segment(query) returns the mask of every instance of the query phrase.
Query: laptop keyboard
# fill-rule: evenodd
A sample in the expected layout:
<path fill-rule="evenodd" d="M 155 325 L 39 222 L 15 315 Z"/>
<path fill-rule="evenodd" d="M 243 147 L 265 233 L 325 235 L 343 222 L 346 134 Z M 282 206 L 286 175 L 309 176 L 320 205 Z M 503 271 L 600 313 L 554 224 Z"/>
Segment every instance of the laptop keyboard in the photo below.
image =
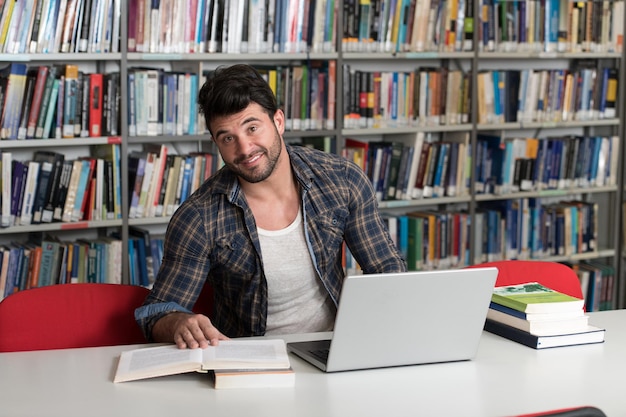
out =
<path fill-rule="evenodd" d="M 328 358 L 329 353 L 329 349 L 327 347 L 326 349 L 322 349 L 310 350 L 311 355 L 322 362 L 322 363 L 326 363 Z"/>

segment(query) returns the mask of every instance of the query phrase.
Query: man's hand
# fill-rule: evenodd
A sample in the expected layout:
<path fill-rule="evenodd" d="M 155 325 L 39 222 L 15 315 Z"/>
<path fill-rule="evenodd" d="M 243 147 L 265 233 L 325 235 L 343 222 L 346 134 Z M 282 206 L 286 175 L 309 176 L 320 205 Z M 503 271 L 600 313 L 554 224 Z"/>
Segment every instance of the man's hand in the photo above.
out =
<path fill-rule="evenodd" d="M 193 314 L 181 312 L 174 312 L 163 317 L 156 322 L 153 328 L 152 335 L 154 340 L 158 342 L 175 342 L 178 348 L 205 348 L 211 345 L 217 345 L 220 341 L 229 339 L 221 333 L 217 328 L 213 326 L 209 318 L 200 314 Z"/>

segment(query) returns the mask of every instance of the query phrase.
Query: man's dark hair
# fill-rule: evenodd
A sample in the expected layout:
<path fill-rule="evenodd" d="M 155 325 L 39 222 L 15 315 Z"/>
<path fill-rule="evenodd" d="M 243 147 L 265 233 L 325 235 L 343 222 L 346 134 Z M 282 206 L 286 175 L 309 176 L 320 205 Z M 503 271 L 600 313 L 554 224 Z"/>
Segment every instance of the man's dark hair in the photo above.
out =
<path fill-rule="evenodd" d="M 278 108 L 275 95 L 266 81 L 256 69 L 246 64 L 238 64 L 227 67 L 223 66 L 219 67 L 210 73 L 207 80 L 200 90 L 198 97 L 198 102 L 201 112 L 204 116 L 206 125 L 210 132 L 210 122 L 216 117 L 232 115 L 243 110 L 250 104 L 254 102 L 264 108 L 269 117 L 272 119 Z"/>

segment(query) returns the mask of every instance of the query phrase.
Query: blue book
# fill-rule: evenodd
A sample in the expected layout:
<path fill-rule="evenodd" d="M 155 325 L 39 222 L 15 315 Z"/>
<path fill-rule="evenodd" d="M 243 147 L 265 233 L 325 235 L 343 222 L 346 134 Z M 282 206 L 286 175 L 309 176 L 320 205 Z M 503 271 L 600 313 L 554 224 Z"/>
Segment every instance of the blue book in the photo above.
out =
<path fill-rule="evenodd" d="M 41 244 L 42 250 L 39 274 L 37 280 L 37 286 L 45 286 L 53 284 L 52 279 L 53 275 L 54 261 L 56 255 L 59 249 L 59 242 L 52 237 L 45 237 Z"/>
<path fill-rule="evenodd" d="M 95 259 L 96 263 L 95 272 L 95 283 L 106 283 L 107 253 L 107 249 L 105 244 L 102 241 L 96 240 L 92 242 L 95 248 Z"/>
<path fill-rule="evenodd" d="M 83 217 L 83 202 L 87 192 L 90 178 L 95 164 L 95 160 L 85 159 L 81 160 L 82 165 L 80 178 L 79 179 L 75 202 L 74 207 L 72 213 L 71 221 L 75 222 L 80 221 Z"/>
<path fill-rule="evenodd" d="M 397 41 L 395 47 L 395 51 L 399 52 L 403 51 L 404 47 L 405 41 L 407 30 L 407 25 L 409 18 L 408 14 L 409 10 L 410 2 L 409 0 L 400 0 L 397 7 L 400 7 L 400 15 L 398 33 Z"/>
<path fill-rule="evenodd" d="M 143 239 L 136 237 L 132 237 L 131 239 L 133 247 L 137 261 L 138 267 L 138 271 L 139 285 L 145 286 L 149 286 L 149 280 L 147 268 L 147 261 L 145 247 Z"/>
<path fill-rule="evenodd" d="M 499 194 L 505 191 L 504 182 L 504 172 L 511 173 L 505 168 L 511 165 L 505 165 L 505 158 L 506 144 L 510 142 L 511 146 L 510 152 L 512 152 L 512 141 L 504 141 L 500 136 L 480 134 L 478 139 L 483 148 L 485 161 L 490 161 L 491 164 L 483 163 L 483 166 L 490 167 L 489 171 L 484 172 L 483 177 L 485 192 Z M 509 154 L 509 163 L 514 163 L 512 160 L 512 154 Z"/>
<path fill-rule="evenodd" d="M 190 188 L 191 186 L 191 177 L 193 170 L 194 158 L 188 155 L 185 159 L 184 169 L 183 174 L 181 191 L 180 200 L 179 204 L 181 204 L 187 199 L 191 192 Z"/>
<path fill-rule="evenodd" d="M 504 94 L 504 81 L 501 77 L 500 71 L 495 70 L 491 71 L 492 75 L 492 79 L 494 95 L 493 99 L 494 105 L 494 110 L 495 122 L 498 123 L 503 122 L 502 118 L 503 112 L 503 107 L 504 102 L 502 98 Z"/>
<path fill-rule="evenodd" d="M 135 245 L 132 237 L 130 237 L 128 247 L 129 277 L 129 285 L 140 285 L 139 278 L 139 270 L 138 272 L 139 267 L 137 258 L 135 252 Z"/>
<path fill-rule="evenodd" d="M 545 35 L 545 41 L 544 50 L 547 52 L 556 52 L 558 43 L 559 17 L 559 12 L 560 0 L 545 0 L 545 8 L 544 23 L 545 27 L 544 31 Z"/>
<path fill-rule="evenodd" d="M 486 247 L 487 259 L 488 261 L 492 261 L 498 259 L 500 252 L 501 245 L 500 242 L 501 233 L 500 228 L 501 213 L 497 210 L 490 209 L 492 210 L 487 210 L 487 225 L 488 229 L 487 236 L 487 243 Z"/>
<path fill-rule="evenodd" d="M 445 188 L 444 180 L 444 176 L 447 170 L 448 152 L 451 144 L 442 142 L 439 147 L 440 148 L 438 154 L 436 162 L 435 173 L 433 179 L 433 192 L 432 197 L 443 197 Z"/>
<path fill-rule="evenodd" d="M 540 198 L 530 198 L 529 201 L 530 223 L 529 240 L 530 258 L 538 258 L 542 257 L 543 245 L 542 235 L 543 225 L 542 226 L 543 211 Z"/>
<path fill-rule="evenodd" d="M 161 261 L 162 257 L 161 249 L 159 245 L 159 239 L 157 238 L 151 237 L 150 241 L 150 245 L 151 251 L 153 258 L 153 266 L 155 274 L 155 278 L 157 276 L 161 265 Z"/>
<path fill-rule="evenodd" d="M 451 142 L 450 145 L 448 161 L 448 169 L 446 174 L 445 185 L 446 190 L 445 191 L 446 196 L 457 196 L 457 186 L 458 166 L 459 150 L 460 144 L 457 142 Z"/>
<path fill-rule="evenodd" d="M 600 155 L 603 137 L 597 136 L 591 138 L 592 145 L 592 149 L 590 159 L 589 180 L 589 184 L 592 185 L 594 181 L 598 174 Z"/>
<path fill-rule="evenodd" d="M 398 91 L 399 73 L 395 71 L 392 74 L 391 98 L 391 107 L 390 111 L 391 119 L 390 124 L 394 125 L 398 118 L 398 102 L 399 98 Z"/>
<path fill-rule="evenodd" d="M 335 50 L 335 46 L 333 42 L 334 33 L 333 32 L 335 26 L 329 22 L 335 22 L 335 0 L 326 0 L 326 16 L 324 20 L 326 23 L 324 26 L 324 52 L 331 52 Z M 280 0 L 277 0 L 277 4 Z"/>
<path fill-rule="evenodd" d="M 549 180 L 549 189 L 557 189 L 561 171 L 560 163 L 562 158 L 563 146 L 563 140 L 558 138 L 553 140 L 553 144 L 551 164 L 551 172 Z"/>
<path fill-rule="evenodd" d="M 408 260 L 408 250 L 409 236 L 408 238 L 409 233 L 408 218 L 406 215 L 397 215 L 398 229 L 398 248 L 405 260 Z"/>
<path fill-rule="evenodd" d="M 23 262 L 22 258 L 23 256 L 23 249 L 21 252 L 19 246 L 13 243 L 8 246 L 9 256 L 7 272 L 4 291 L 4 297 L 6 297 L 14 292 L 16 288 L 19 288 L 20 267 Z M 0 288 L 0 292 L 4 289 Z"/>

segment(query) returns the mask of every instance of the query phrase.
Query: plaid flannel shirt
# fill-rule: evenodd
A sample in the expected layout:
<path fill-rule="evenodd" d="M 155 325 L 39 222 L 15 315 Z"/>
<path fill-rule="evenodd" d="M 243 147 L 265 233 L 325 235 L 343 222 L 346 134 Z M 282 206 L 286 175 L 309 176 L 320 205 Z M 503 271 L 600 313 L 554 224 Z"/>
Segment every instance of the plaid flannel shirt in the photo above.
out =
<path fill-rule="evenodd" d="M 135 317 L 147 338 L 151 340 L 152 325 L 164 315 L 173 311 L 191 311 L 206 280 L 213 286 L 215 297 L 213 324 L 228 337 L 264 335 L 267 313 L 267 289 L 259 240 L 253 215 L 247 204 L 236 177 L 228 168 L 223 168 L 209 179 L 183 203 L 173 216 L 167 228 L 162 264 L 151 292 L 143 306 L 136 310 Z M 344 274 L 342 263 L 342 245 L 344 241 L 365 273 L 406 271 L 406 263 L 392 241 L 379 214 L 375 194 L 370 181 L 360 167 L 342 157 L 308 148 L 287 146 L 294 175 L 300 185 L 306 241 L 317 273 L 334 303 L 338 305 Z"/>

